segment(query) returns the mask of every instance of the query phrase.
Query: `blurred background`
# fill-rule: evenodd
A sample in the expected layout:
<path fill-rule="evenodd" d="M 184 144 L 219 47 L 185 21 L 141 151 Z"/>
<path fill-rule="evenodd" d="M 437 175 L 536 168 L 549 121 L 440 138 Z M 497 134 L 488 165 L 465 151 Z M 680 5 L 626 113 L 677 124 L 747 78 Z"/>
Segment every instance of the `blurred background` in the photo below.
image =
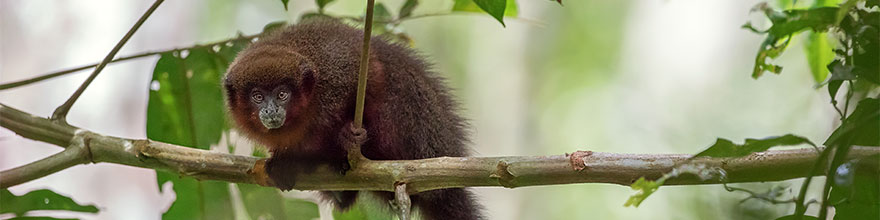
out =
<path fill-rule="evenodd" d="M 627 153 L 694 153 L 710 146 L 718 136 L 740 142 L 744 139 L 792 133 L 819 143 L 829 135 L 837 120 L 826 90 L 816 90 L 798 38 L 776 63 L 786 67 L 781 75 L 768 75 L 755 81 L 750 76 L 755 56 L 763 37 L 740 28 L 747 21 L 769 26 L 761 14 L 749 14 L 750 8 L 761 1 L 701 0 L 675 0 L 564 1 L 564 6 L 545 0 L 519 0 L 519 18 L 506 18 L 506 28 L 486 14 L 459 14 L 412 19 L 403 22 L 400 29 L 412 38 L 415 48 L 433 60 L 437 71 L 449 78 L 471 124 L 473 145 L 478 156 L 551 155 L 581 150 Z M 0 84 L 100 61 L 153 1 L 82 0 L 78 1 L 0 0 Z M 725 192 L 720 185 L 664 187 L 636 208 L 622 206 L 632 191 L 629 187 L 606 184 L 576 184 L 518 188 L 475 188 L 491 219 L 771 219 L 793 211 L 791 205 L 771 205 L 755 200 L 742 201 L 746 194 Z M 313 0 L 292 0 L 285 12 L 278 0 L 192 0 L 165 2 L 122 49 L 119 56 L 213 42 L 235 37 L 237 33 L 252 34 L 260 32 L 265 24 L 276 21 L 296 22 L 303 13 L 317 10 Z M 50 216 L 90 219 L 159 219 L 176 197 L 169 191 L 159 192 L 153 170 L 110 164 L 92 164 L 78 166 L 8 189 L 16 195 L 46 187 L 86 204 L 96 204 L 101 210 L 97 215 L 54 213 Z M 110 64 L 86 91 L 67 117 L 71 124 L 103 134 L 129 138 L 145 138 L 146 103 L 151 76 L 157 56 Z M 85 79 L 90 70 L 0 92 L 1 103 L 41 116 L 49 116 Z M 10 169 L 61 151 L 61 147 L 22 138 L 0 127 L 0 170 Z M 328 5 L 326 12 L 333 15 L 360 16 L 366 4 L 361 1 L 339 0 Z M 453 6 L 451 0 L 423 1 L 413 14 L 445 13 Z M 762 191 L 777 185 L 791 186 L 795 193 L 801 180 L 736 185 Z M 390 9 L 400 8 L 403 0 L 378 0 Z"/>

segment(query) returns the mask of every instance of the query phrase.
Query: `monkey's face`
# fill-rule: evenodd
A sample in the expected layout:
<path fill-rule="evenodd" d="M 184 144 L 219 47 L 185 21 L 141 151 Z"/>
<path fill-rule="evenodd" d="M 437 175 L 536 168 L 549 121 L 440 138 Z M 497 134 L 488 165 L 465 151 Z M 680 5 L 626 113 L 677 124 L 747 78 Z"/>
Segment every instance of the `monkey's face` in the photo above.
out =
<path fill-rule="evenodd" d="M 313 120 L 308 120 L 314 112 L 314 106 L 310 105 L 312 97 L 312 91 L 316 84 L 314 67 L 308 59 L 283 47 L 271 45 L 253 45 L 241 52 L 226 73 L 224 84 L 226 91 L 227 107 L 239 130 L 254 140 L 260 142 L 266 146 L 294 146 L 301 138 Z"/>
<path fill-rule="evenodd" d="M 260 121 L 267 129 L 275 129 L 280 127 L 285 124 L 288 103 L 291 95 L 291 89 L 284 85 L 281 85 L 274 88 L 253 88 L 250 92 L 250 101 L 253 106 L 253 109 L 257 110 L 257 114 Z"/>

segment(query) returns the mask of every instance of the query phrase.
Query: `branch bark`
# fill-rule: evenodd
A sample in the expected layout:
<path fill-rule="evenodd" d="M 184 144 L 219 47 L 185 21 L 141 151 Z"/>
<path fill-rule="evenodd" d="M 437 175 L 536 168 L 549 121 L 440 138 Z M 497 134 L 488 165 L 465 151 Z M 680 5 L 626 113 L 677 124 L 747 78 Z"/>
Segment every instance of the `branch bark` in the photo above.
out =
<path fill-rule="evenodd" d="M 607 183 L 627 185 L 640 177 L 655 179 L 670 171 L 679 164 L 688 161 L 691 155 L 683 154 L 625 154 L 579 151 L 571 154 L 547 156 L 479 157 L 447 157 L 402 161 L 363 161 L 360 165 L 343 176 L 326 167 L 320 167 L 314 173 L 300 174 L 295 190 L 366 190 L 395 192 L 395 185 L 406 184 L 406 190 L 411 194 L 435 189 L 486 186 L 502 186 L 510 188 L 527 186 L 580 183 Z M 170 171 L 203 180 L 218 180 L 241 183 L 254 183 L 266 186 L 273 186 L 264 169 L 264 159 L 203 150 L 147 140 L 136 140 L 102 135 L 69 125 L 34 116 L 0 103 L 0 126 L 7 128 L 27 138 L 54 144 L 63 147 L 70 147 L 73 140 L 83 139 L 94 163 L 105 162 Z M 742 158 L 701 158 L 689 161 L 725 169 L 727 183 L 784 180 L 810 175 L 807 167 L 812 167 L 819 154 L 814 148 L 778 150 L 755 153 Z M 666 185 L 722 184 L 720 179 L 700 180 L 697 176 L 684 175 L 666 180 Z M 880 153 L 880 148 L 864 147 L 852 147 L 849 158 L 869 156 Z M 4 188 L 20 181 L 4 175 L 0 180 Z"/>

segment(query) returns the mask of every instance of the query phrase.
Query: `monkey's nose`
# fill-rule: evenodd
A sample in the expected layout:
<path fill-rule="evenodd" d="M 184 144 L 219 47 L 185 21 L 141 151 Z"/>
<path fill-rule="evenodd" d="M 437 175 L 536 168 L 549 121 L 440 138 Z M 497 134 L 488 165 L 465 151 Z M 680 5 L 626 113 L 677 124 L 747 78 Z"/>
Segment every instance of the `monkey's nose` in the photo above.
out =
<path fill-rule="evenodd" d="M 265 110 L 261 110 L 259 116 L 261 122 L 265 127 L 269 129 L 273 129 L 281 127 L 284 123 L 285 116 L 285 112 L 281 111 Z"/>

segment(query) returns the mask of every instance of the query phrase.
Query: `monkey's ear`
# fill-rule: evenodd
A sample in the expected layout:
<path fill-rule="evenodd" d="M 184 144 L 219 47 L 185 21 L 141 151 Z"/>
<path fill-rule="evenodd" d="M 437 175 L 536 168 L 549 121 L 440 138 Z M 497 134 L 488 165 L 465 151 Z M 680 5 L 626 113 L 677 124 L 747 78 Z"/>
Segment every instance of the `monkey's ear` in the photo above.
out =
<path fill-rule="evenodd" d="M 302 95 L 306 97 L 310 97 L 312 92 L 315 85 L 314 71 L 310 68 L 305 66 L 301 68 L 303 78 L 302 79 L 301 84 L 300 86 Z"/>

